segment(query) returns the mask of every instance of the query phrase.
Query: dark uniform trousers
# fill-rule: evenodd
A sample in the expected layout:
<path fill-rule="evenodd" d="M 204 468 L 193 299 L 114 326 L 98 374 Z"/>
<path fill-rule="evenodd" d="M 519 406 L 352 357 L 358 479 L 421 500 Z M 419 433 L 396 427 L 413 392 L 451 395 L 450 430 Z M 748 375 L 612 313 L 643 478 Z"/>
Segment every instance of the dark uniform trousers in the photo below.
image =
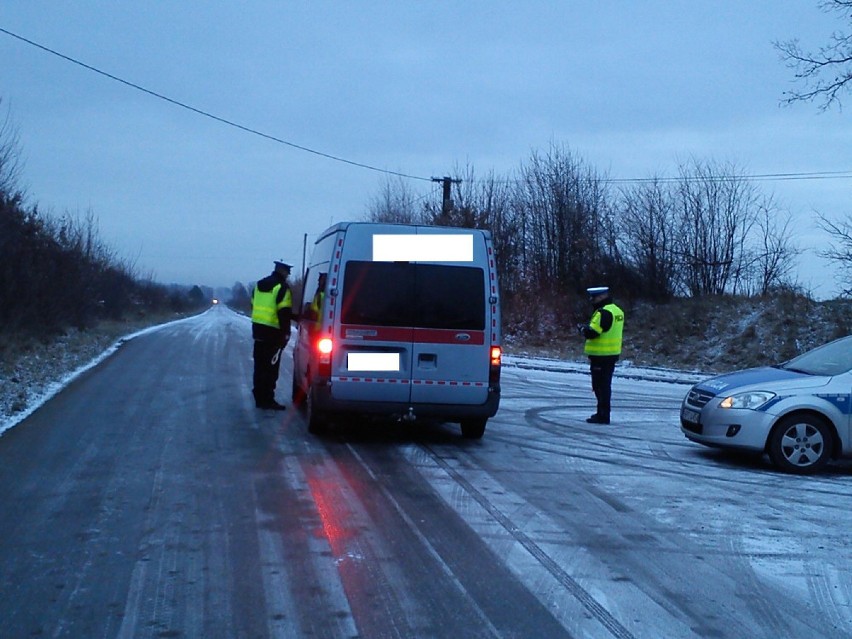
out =
<path fill-rule="evenodd" d="M 589 356 L 592 388 L 597 400 L 597 409 L 596 414 L 600 417 L 606 420 L 610 420 L 611 402 L 611 387 L 614 369 L 619 356 Z"/>
<path fill-rule="evenodd" d="M 253 353 L 254 362 L 253 391 L 255 402 L 259 404 L 268 404 L 274 401 L 274 396 L 280 368 L 280 355 L 281 345 L 279 340 L 265 340 L 255 339 Z"/>

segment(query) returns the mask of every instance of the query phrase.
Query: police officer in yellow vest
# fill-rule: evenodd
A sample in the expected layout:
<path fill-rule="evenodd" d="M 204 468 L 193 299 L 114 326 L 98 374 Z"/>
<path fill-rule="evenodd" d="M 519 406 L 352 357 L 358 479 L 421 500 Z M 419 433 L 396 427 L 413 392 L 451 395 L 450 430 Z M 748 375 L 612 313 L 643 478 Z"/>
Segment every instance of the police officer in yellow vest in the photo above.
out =
<path fill-rule="evenodd" d="M 253 355 L 254 359 L 253 392 L 256 407 L 266 409 L 283 410 L 287 408 L 277 402 L 274 395 L 279 373 L 281 354 L 289 339 L 292 313 L 292 296 L 287 282 L 292 266 L 280 261 L 275 261 L 275 268 L 272 274 L 258 281 L 253 292 L 252 303 L 252 334 L 254 341 Z"/>
<path fill-rule="evenodd" d="M 622 350 L 622 340 L 624 320 L 624 313 L 613 301 L 608 287 L 595 287 L 587 289 L 590 301 L 595 308 L 588 324 L 578 326 L 579 331 L 585 338 L 584 352 L 589 357 L 592 386 L 597 402 L 597 412 L 585 420 L 594 424 L 609 424 L 611 407 L 611 384 L 615 366 Z"/>
<path fill-rule="evenodd" d="M 316 333 L 320 330 L 322 322 L 323 303 L 325 298 L 325 290 L 327 282 L 327 273 L 319 273 L 317 288 L 309 307 L 310 314 L 313 322 L 309 329 L 312 333 Z"/>

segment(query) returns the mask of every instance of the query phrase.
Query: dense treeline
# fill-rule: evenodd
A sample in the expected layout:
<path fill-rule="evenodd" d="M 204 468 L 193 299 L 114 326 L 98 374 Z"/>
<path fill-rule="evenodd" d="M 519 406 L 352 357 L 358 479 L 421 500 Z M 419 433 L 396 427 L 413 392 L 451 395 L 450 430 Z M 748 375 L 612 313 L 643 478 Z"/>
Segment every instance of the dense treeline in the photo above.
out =
<path fill-rule="evenodd" d="M 21 174 L 19 139 L 8 110 L 0 122 L 0 337 L 0 345 L 11 343 L 10 336 L 25 334 L 48 337 L 59 334 L 72 327 L 83 329 L 103 320 L 138 319 L 142 316 L 167 312 L 185 312 L 202 307 L 211 297 L 199 287 L 169 287 L 136 277 L 131 266 L 120 258 L 100 240 L 94 216 L 90 213 L 82 218 L 66 215 L 59 217 L 42 214 L 36 205 L 28 206 L 18 184 Z"/>
<path fill-rule="evenodd" d="M 492 231 L 508 323 L 522 325 L 535 315 L 535 323 L 550 313 L 556 323 L 568 325 L 588 313 L 583 292 L 587 286 L 605 284 L 614 288 L 618 298 L 628 303 L 639 300 L 663 303 L 676 299 L 728 295 L 752 297 L 781 292 L 807 295 L 794 279 L 796 260 L 801 251 L 795 244 L 789 214 L 783 210 L 734 164 L 693 159 L 681 165 L 675 178 L 650 177 L 645 180 L 620 183 L 595 170 L 567 148 L 553 144 L 546 152 L 534 151 L 512 176 L 476 176 L 470 167 L 457 171 L 451 201 L 437 204 L 418 198 L 402 180 L 389 180 L 368 208 L 367 220 L 391 222 L 410 222 L 486 229 Z"/>
<path fill-rule="evenodd" d="M 36 207 L 25 207 L 19 194 L 12 196 L 0 190 L 0 333 L 6 334 L 23 332 L 40 335 L 57 334 L 70 327 L 85 328 L 105 319 L 117 320 L 166 311 L 186 312 L 207 303 L 207 295 L 199 288 L 170 287 L 136 278 L 131 267 L 123 262 L 99 239 L 95 222 L 91 214 L 81 219 L 66 215 L 58 218 L 41 214 Z"/>
<path fill-rule="evenodd" d="M 404 221 L 491 229 L 494 238 L 506 294 L 525 290 L 578 293 L 587 286 L 603 281 L 637 297 L 662 301 L 677 297 L 730 294 L 757 295 L 797 286 L 791 278 L 798 252 L 789 229 L 789 217 L 734 165 L 693 160 L 681 166 L 677 179 L 652 177 L 622 185 L 595 170 L 566 148 L 553 145 L 546 153 L 534 152 L 513 176 L 477 178 L 470 167 L 462 172 L 461 181 L 455 184 L 452 205 L 418 204 L 403 182 L 391 182 L 369 208 L 368 218 L 377 221 Z"/>

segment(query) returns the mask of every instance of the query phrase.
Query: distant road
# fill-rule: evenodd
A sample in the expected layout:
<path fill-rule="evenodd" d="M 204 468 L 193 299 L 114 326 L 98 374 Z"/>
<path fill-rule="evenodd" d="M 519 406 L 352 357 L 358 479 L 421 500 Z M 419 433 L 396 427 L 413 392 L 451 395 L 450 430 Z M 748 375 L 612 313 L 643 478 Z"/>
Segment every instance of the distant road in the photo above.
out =
<path fill-rule="evenodd" d="M 105 638 L 428 637 L 807 638 L 852 636 L 852 556 L 847 550 L 852 507 L 846 466 L 809 480 L 779 475 L 758 460 L 727 457 L 686 442 L 676 426 L 684 385 L 615 379 L 614 426 L 594 428 L 583 421 L 594 409 L 587 375 L 505 367 L 503 405 L 481 441 L 462 440 L 457 424 L 345 424 L 321 439 L 307 434 L 301 414 L 292 407 L 282 413 L 255 410 L 251 395 L 251 345 L 249 320 L 216 306 L 207 313 L 134 338 L 0 438 L 0 636 Z M 289 399 L 291 359 L 285 356 L 278 398 Z"/>

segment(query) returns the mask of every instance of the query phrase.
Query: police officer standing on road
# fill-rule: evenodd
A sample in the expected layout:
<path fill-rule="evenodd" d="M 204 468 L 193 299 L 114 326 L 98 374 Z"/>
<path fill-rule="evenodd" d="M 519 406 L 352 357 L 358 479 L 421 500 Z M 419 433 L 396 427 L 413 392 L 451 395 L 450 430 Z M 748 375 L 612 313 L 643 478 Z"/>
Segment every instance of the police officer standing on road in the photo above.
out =
<path fill-rule="evenodd" d="M 587 288 L 589 299 L 594 308 L 592 316 L 587 325 L 578 325 L 579 332 L 586 339 L 584 350 L 590 361 L 590 368 L 593 390 L 597 400 L 597 412 L 585 420 L 589 423 L 598 424 L 610 424 L 611 384 L 615 365 L 621 353 L 624 318 L 624 313 L 613 301 L 608 287 Z"/>
<path fill-rule="evenodd" d="M 275 268 L 272 274 L 258 281 L 253 292 L 252 303 L 252 334 L 254 341 L 253 353 L 254 361 L 253 390 L 256 406 L 263 409 L 283 410 L 287 407 L 276 402 L 274 394 L 279 373 L 281 355 L 290 337 L 290 323 L 292 315 L 292 296 L 287 282 L 292 266 L 280 261 L 275 261 Z"/>

